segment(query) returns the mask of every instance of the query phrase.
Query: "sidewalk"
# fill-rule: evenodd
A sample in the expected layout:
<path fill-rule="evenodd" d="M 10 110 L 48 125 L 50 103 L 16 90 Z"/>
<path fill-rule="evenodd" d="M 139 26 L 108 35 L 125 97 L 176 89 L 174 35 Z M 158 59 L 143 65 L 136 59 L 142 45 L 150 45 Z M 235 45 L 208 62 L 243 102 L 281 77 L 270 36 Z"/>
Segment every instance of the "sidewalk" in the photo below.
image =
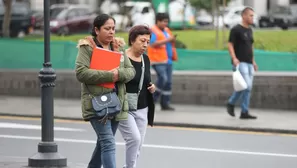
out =
<path fill-rule="evenodd" d="M 256 120 L 242 120 L 238 119 L 240 109 L 237 109 L 237 117 L 235 118 L 230 117 L 227 113 L 225 107 L 211 107 L 205 106 L 183 105 L 173 105 L 177 109 L 174 111 L 161 111 L 159 106 L 156 107 L 155 121 L 155 125 L 188 127 L 203 128 L 229 129 L 234 130 L 261 131 L 265 132 L 288 133 L 297 134 L 297 112 L 291 111 L 267 110 L 251 109 L 251 114 L 257 115 L 258 119 Z M 18 97 L 10 97 L 2 96 L 0 99 L 0 115 L 19 116 L 41 116 L 41 102 L 40 98 Z M 82 120 L 81 113 L 80 100 L 54 99 L 54 114 L 56 118 Z"/>

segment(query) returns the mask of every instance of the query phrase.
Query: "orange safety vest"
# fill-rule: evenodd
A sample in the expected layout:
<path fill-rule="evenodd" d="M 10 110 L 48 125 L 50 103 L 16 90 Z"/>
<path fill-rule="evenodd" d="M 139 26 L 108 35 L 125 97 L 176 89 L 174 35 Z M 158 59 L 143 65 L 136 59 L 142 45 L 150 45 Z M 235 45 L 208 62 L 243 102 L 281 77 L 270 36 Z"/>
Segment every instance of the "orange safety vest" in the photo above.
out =
<path fill-rule="evenodd" d="M 167 63 L 168 59 L 168 57 L 166 49 L 166 44 L 164 44 L 158 47 L 154 47 L 148 46 L 147 53 L 151 63 L 153 64 L 160 63 Z M 157 38 L 156 40 L 159 41 L 166 40 L 166 37 L 162 31 L 161 31 L 156 25 L 151 28 L 151 30 L 154 34 L 155 32 L 155 34 Z M 177 60 L 177 54 L 175 46 L 175 45 L 174 41 L 172 44 L 172 48 L 173 52 L 172 60 L 175 61 Z M 171 36 L 173 36 L 172 32 L 166 27 L 164 30 Z"/>

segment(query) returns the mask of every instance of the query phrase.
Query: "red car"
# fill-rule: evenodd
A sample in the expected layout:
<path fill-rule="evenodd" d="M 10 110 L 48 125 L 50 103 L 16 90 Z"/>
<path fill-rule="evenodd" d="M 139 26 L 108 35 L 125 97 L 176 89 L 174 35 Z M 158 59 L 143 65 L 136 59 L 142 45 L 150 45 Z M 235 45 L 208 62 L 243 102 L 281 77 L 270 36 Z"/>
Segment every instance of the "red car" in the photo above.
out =
<path fill-rule="evenodd" d="M 51 33 L 59 35 L 65 35 L 82 33 L 86 33 L 91 31 L 93 20 L 96 16 L 95 13 L 91 12 L 88 6 L 80 5 L 60 4 L 58 5 L 53 5 L 50 10 L 51 14 L 50 27 Z"/>

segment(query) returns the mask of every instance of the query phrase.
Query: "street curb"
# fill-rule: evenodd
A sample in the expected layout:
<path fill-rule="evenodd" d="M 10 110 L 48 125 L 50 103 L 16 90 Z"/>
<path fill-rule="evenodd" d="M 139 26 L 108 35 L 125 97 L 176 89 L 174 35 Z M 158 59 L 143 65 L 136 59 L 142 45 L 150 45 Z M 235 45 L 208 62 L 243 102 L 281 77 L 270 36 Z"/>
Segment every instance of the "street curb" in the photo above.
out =
<path fill-rule="evenodd" d="M 242 127 L 229 126 L 215 125 L 195 124 L 179 123 L 175 123 L 159 122 L 155 121 L 157 122 L 154 122 L 154 126 L 162 126 L 175 127 L 192 128 L 211 129 L 223 130 L 238 131 L 252 132 L 267 133 L 287 134 L 296 134 L 297 136 L 297 130 L 290 130 L 278 129 L 262 128 Z M 26 115 L 16 114 L 4 113 L 0 113 L 0 116 L 15 117 L 34 118 L 39 118 L 42 116 L 38 115 Z M 81 118 L 71 117 L 59 117 L 55 116 L 54 119 L 68 120 L 77 121 L 85 121 Z"/>

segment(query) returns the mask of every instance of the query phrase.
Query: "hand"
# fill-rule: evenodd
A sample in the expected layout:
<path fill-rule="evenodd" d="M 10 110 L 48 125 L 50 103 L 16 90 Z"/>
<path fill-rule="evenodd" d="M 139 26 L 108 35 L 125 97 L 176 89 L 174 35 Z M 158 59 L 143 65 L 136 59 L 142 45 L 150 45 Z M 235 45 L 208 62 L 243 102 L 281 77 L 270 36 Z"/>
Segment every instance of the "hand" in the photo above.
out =
<path fill-rule="evenodd" d="M 113 40 L 113 44 L 112 42 L 114 50 L 115 51 L 119 52 L 121 47 L 122 49 L 125 45 L 125 42 L 123 38 L 117 37 L 116 36 Z"/>
<path fill-rule="evenodd" d="M 146 89 L 148 89 L 150 93 L 154 93 L 156 90 L 156 88 L 154 84 L 152 84 Z"/>
<path fill-rule="evenodd" d="M 120 46 L 118 40 L 117 40 L 114 38 L 112 42 L 113 49 L 114 51 L 119 52 L 120 50 Z"/>
<path fill-rule="evenodd" d="M 233 58 L 232 61 L 234 66 L 236 67 L 240 62 L 237 58 Z"/>
<path fill-rule="evenodd" d="M 254 61 L 253 66 L 255 71 L 258 71 L 258 67 L 256 63 Z"/>
<path fill-rule="evenodd" d="M 114 68 L 116 69 L 111 69 L 113 70 L 109 71 L 113 73 L 113 82 L 115 82 L 119 80 L 119 77 L 118 68 Z"/>
<path fill-rule="evenodd" d="M 168 38 L 169 42 L 175 42 L 176 40 L 175 36 L 172 36 Z"/>

